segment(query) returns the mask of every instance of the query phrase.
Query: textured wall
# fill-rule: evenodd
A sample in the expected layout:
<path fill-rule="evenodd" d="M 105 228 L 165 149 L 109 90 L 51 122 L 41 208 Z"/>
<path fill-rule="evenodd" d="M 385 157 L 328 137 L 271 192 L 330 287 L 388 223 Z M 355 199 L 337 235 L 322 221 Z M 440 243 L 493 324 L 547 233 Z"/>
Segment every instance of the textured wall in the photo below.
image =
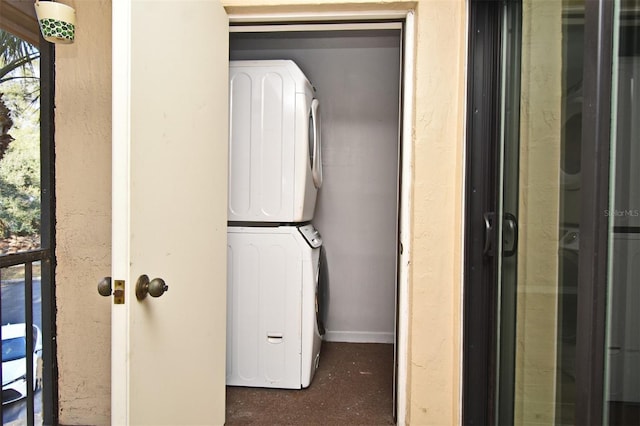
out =
<path fill-rule="evenodd" d="M 304 0 L 289 0 L 288 6 L 280 7 L 285 0 L 225 0 L 231 11 L 309 9 L 314 11 L 350 8 L 405 8 L 417 5 L 416 29 L 417 33 L 412 186 L 412 222 L 410 288 L 410 334 L 408 392 L 408 419 L 412 425 L 459 423 L 460 363 L 462 236 L 462 214 L 466 13 L 464 0 L 427 0 L 415 2 L 366 2 L 350 0 L 347 6 L 336 0 L 319 1 L 312 4 Z M 58 226 L 57 302 L 58 306 L 58 356 L 60 364 L 60 421 L 64 424 L 109 424 L 110 374 L 109 303 L 96 294 L 96 281 L 109 273 L 110 253 L 110 15 L 110 1 L 76 0 L 78 27 L 76 44 L 57 47 L 57 108 L 56 115 Z"/>
<path fill-rule="evenodd" d="M 555 417 L 557 356 L 558 256 L 559 186 L 560 178 L 559 173 L 562 121 L 562 2 L 540 2 L 533 0 L 524 2 L 523 9 L 520 158 L 518 272 L 518 293 L 516 326 L 515 419 L 518 424 L 553 424 Z"/>
<path fill-rule="evenodd" d="M 410 341 L 409 400 L 408 421 L 415 425 L 438 424 L 451 425 L 460 423 L 461 355 L 462 221 L 465 100 L 466 24 L 466 1 L 420 1 L 418 6 L 415 93 L 413 209 L 410 291 Z"/>
<path fill-rule="evenodd" d="M 59 419 L 61 424 L 108 424 L 110 420 L 110 302 L 97 294 L 96 285 L 101 277 L 110 275 L 111 205 L 111 2 L 102 0 L 72 2 L 77 14 L 77 27 L 75 44 L 56 46 L 56 110 L 55 114 L 56 172 L 56 197 L 57 261 L 56 278 L 57 332 L 59 375 Z"/>

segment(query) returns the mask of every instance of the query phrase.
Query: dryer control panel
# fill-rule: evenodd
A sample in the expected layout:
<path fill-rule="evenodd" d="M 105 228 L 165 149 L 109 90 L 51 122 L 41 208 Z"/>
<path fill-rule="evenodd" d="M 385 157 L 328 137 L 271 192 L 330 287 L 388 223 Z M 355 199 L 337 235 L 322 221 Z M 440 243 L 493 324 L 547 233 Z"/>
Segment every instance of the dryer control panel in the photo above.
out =
<path fill-rule="evenodd" d="M 298 227 L 299 231 L 308 243 L 312 248 L 319 248 L 322 244 L 322 238 L 318 230 L 311 224 L 309 224 Z"/>

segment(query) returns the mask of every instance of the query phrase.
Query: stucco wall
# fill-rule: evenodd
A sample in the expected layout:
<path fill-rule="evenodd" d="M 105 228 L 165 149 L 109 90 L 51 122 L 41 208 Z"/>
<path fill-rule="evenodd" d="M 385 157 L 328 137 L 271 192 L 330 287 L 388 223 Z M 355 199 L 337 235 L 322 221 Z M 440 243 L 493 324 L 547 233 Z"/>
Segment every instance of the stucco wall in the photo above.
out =
<path fill-rule="evenodd" d="M 56 170 L 56 229 L 57 250 L 56 287 L 59 384 L 59 420 L 61 424 L 108 424 L 110 412 L 110 301 L 98 295 L 96 287 L 100 278 L 110 275 L 111 251 L 111 62 L 111 2 L 102 0 L 69 2 L 76 8 L 78 21 L 75 44 L 56 46 L 55 118 Z"/>
<path fill-rule="evenodd" d="M 539 2 L 532 0 L 523 3 L 523 42 L 522 57 L 519 210 L 518 285 L 514 416 L 518 424 L 553 424 L 555 419 L 557 352 L 556 334 L 558 317 L 558 240 L 560 163 L 562 102 L 562 2 Z"/>
<path fill-rule="evenodd" d="M 415 2 L 378 2 L 351 1 L 346 6 L 335 0 L 316 1 L 291 0 L 282 8 L 283 0 L 223 0 L 232 12 L 263 10 L 289 10 L 302 7 L 314 10 L 344 8 L 368 9 L 416 7 L 415 119 L 414 123 L 410 266 L 410 322 L 407 421 L 416 425 L 432 424 L 451 425 L 459 422 L 460 375 L 462 192 L 466 6 L 464 0 L 426 0 Z M 56 274 L 57 283 L 60 422 L 64 424 L 104 424 L 109 422 L 110 375 L 110 302 L 97 296 L 96 283 L 102 276 L 109 275 L 110 251 L 110 54 L 110 1 L 75 0 L 79 25 L 75 44 L 57 48 L 56 105 L 58 266 Z"/>
<path fill-rule="evenodd" d="M 461 356 L 460 344 L 462 321 L 461 304 L 463 159 L 466 44 L 466 7 L 464 1 L 422 1 L 419 6 L 417 26 L 415 116 L 412 245 L 412 271 L 410 279 L 410 379 L 408 417 L 411 424 L 458 424 L 460 420 Z"/>

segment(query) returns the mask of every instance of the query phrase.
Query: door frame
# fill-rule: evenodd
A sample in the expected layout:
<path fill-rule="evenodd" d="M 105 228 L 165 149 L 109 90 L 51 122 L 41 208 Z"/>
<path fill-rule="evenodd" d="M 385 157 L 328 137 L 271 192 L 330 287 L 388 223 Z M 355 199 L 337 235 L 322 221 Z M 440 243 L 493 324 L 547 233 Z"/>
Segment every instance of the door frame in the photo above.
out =
<path fill-rule="evenodd" d="M 499 185 L 491 178 L 498 156 L 496 130 L 501 126 L 498 104 L 500 97 L 500 46 L 505 35 L 502 18 L 503 8 L 522 0 L 494 2 L 487 0 L 470 0 L 468 41 L 469 57 L 466 151 L 465 192 L 465 251 L 464 280 L 462 418 L 464 424 L 496 424 L 498 417 L 495 411 L 497 394 L 496 371 L 496 296 L 500 293 L 496 290 L 499 262 L 488 262 L 483 256 L 484 236 L 483 212 L 496 211 Z M 611 105 L 614 2 L 610 0 L 586 0 L 585 5 L 585 49 L 583 91 L 582 164 L 579 273 L 576 353 L 583 355 L 576 358 L 576 424 L 601 424 L 603 420 L 604 392 L 604 366 L 608 240 L 608 219 L 604 213 L 608 207 L 609 193 L 609 156 L 611 132 Z M 493 233 L 493 246 L 497 248 L 500 224 Z M 472 26 L 480 18 L 487 24 L 483 29 Z M 479 132 L 473 126 L 486 127 Z M 478 182 L 473 181 L 474 176 L 481 176 Z"/>
<path fill-rule="evenodd" d="M 379 9 L 346 11 L 337 9 L 342 4 L 334 4 L 337 10 L 318 12 L 309 11 L 275 12 L 255 12 L 250 8 L 233 8 L 233 12 L 228 13 L 230 29 L 235 25 L 268 25 L 294 23 L 344 23 L 357 22 L 361 24 L 369 22 L 400 21 L 403 25 L 401 47 L 401 89 L 399 138 L 400 142 L 398 238 L 398 255 L 396 293 L 396 334 L 395 338 L 396 352 L 396 381 L 395 385 L 396 393 L 395 404 L 397 425 L 406 424 L 408 373 L 409 295 L 409 269 L 411 261 L 411 225 L 410 214 L 412 209 L 413 141 L 414 102 L 415 38 L 415 12 L 413 8 L 399 9 Z"/>
<path fill-rule="evenodd" d="M 42 384 L 43 406 L 43 423 L 57 424 L 58 418 L 58 382 L 56 326 L 56 282 L 55 278 L 56 252 L 56 232 L 55 221 L 56 203 L 55 190 L 56 186 L 55 172 L 55 46 L 50 43 L 44 43 L 41 38 L 40 46 L 41 62 L 40 68 L 41 78 L 40 113 L 41 127 L 40 131 L 41 149 L 41 194 L 42 218 L 41 245 L 49 250 L 48 259 L 42 263 L 41 282 L 49 284 L 41 287 L 42 309 L 43 357 L 43 379 Z"/>
<path fill-rule="evenodd" d="M 604 213 L 609 207 L 609 180 L 611 137 L 612 88 L 615 2 L 610 0 L 585 1 L 583 92 L 581 178 L 581 199 L 580 238 L 578 266 L 578 288 L 576 353 L 585 355 L 576 358 L 576 424 L 603 424 L 604 418 L 605 355 L 606 329 L 609 218 Z"/>
<path fill-rule="evenodd" d="M 498 229 L 494 228 L 492 235 L 488 231 L 484 219 L 485 214 L 499 212 L 499 200 L 500 124 L 501 51 L 503 2 L 485 1 L 471 1 L 469 7 L 467 101 L 467 116 L 465 150 L 465 218 L 463 291 L 462 424 L 469 425 L 491 424 L 494 418 L 496 385 L 495 381 L 497 329 L 496 308 L 498 293 L 496 285 L 499 275 Z M 485 244 L 489 244 L 493 251 L 493 255 L 485 255 Z M 493 226 L 500 223 L 494 215 Z"/>

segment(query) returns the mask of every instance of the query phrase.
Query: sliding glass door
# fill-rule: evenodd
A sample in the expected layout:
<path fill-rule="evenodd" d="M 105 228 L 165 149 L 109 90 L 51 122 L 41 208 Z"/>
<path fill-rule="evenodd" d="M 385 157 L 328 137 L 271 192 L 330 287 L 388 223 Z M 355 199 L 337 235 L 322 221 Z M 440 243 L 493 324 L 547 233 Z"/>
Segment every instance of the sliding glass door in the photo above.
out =
<path fill-rule="evenodd" d="M 582 2 L 526 1 L 517 7 L 507 2 L 504 12 L 500 92 L 502 103 L 497 117 L 501 124 L 498 209 L 502 220 L 497 226 L 499 245 L 496 314 L 497 338 L 495 344 L 496 379 L 495 424 L 574 424 L 577 320 L 577 292 L 580 231 L 582 92 L 584 9 Z"/>
<path fill-rule="evenodd" d="M 527 0 L 494 2 L 473 0 L 470 11 L 470 60 L 467 156 L 467 208 L 463 420 L 464 424 L 640 424 L 640 288 L 640 108 L 637 103 L 640 95 L 640 0 Z"/>
<path fill-rule="evenodd" d="M 606 320 L 604 418 L 610 425 L 640 424 L 640 172 L 640 1 L 618 1 L 615 8 L 613 29 L 614 35 L 613 58 L 610 177 L 609 207 L 604 213 L 608 218 L 608 235 L 609 255 L 607 285 L 607 316 Z"/>
<path fill-rule="evenodd" d="M 512 139 L 503 141 L 507 145 L 519 144 L 519 173 L 509 178 L 518 180 L 519 232 L 516 298 L 512 299 L 514 316 L 502 317 L 502 321 L 515 323 L 514 370 L 500 369 L 501 374 L 514 374 L 513 424 L 575 424 L 575 403 L 578 274 L 581 227 L 580 207 L 582 192 L 581 178 L 584 34 L 584 4 L 579 1 L 524 1 L 522 12 L 522 50 L 519 133 L 514 131 Z"/>

